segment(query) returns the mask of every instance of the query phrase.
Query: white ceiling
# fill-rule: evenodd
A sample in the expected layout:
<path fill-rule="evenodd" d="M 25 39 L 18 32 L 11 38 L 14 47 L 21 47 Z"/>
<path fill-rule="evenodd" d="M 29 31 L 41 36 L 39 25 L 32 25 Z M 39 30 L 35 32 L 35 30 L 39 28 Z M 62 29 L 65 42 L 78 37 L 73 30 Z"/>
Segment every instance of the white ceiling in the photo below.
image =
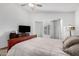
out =
<path fill-rule="evenodd" d="M 73 11 L 77 10 L 78 6 L 79 8 L 79 3 L 41 3 L 42 7 L 35 7 L 34 10 L 39 11 L 44 11 L 57 12 L 75 12 Z M 23 8 L 27 9 L 29 6 L 27 5 L 23 7 Z"/>

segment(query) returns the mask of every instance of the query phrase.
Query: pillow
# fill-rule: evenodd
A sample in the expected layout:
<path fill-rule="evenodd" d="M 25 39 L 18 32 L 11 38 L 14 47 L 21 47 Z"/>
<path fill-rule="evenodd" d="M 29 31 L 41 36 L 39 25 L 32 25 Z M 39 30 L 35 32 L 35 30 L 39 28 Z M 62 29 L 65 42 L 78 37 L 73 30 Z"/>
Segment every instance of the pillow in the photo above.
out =
<path fill-rule="evenodd" d="M 76 44 L 66 49 L 64 49 L 65 52 L 73 56 L 79 56 L 79 44 Z"/>
<path fill-rule="evenodd" d="M 73 36 L 69 37 L 71 36 L 65 38 L 63 41 L 63 44 L 67 39 L 75 37 L 79 37 L 79 36 L 75 35 L 77 36 Z"/>
<path fill-rule="evenodd" d="M 63 42 L 63 46 L 64 50 L 66 48 L 68 48 L 73 45 L 79 43 L 79 37 L 78 36 L 74 36 L 73 37 L 69 37 Z"/>
<path fill-rule="evenodd" d="M 71 37 L 66 37 L 63 41 L 63 43 L 69 38 Z"/>

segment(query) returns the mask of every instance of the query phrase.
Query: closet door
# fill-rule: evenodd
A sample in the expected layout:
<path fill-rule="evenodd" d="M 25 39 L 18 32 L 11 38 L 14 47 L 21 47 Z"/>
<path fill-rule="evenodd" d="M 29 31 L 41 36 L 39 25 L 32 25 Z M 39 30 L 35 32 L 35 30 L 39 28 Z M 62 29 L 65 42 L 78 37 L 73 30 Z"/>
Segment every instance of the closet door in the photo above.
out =
<path fill-rule="evenodd" d="M 52 29 L 51 27 L 51 33 L 52 33 L 51 37 L 55 39 L 60 39 L 61 37 L 61 20 L 59 19 L 60 20 L 56 20 L 52 21 L 52 26 L 51 24 Z"/>
<path fill-rule="evenodd" d="M 43 22 L 41 21 L 35 21 L 35 31 L 38 37 L 43 37 Z"/>
<path fill-rule="evenodd" d="M 60 30 L 60 23 L 57 19 L 55 22 L 54 20 L 54 37 L 55 39 L 59 39 L 59 38 L 60 32 L 59 34 Z"/>

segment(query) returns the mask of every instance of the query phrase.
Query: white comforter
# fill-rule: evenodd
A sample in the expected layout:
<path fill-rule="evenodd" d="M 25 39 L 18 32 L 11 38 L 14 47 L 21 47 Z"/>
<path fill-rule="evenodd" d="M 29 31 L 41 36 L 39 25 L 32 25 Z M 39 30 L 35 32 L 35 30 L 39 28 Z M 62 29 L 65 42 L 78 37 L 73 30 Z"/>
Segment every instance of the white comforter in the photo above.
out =
<path fill-rule="evenodd" d="M 8 56 L 68 56 L 68 53 L 67 55 L 64 51 L 63 53 L 62 46 L 62 40 L 59 40 L 47 38 L 41 38 L 37 37 L 39 38 L 34 38 L 30 40 L 21 42 L 22 43 L 19 43 L 12 47 L 9 51 L 7 55 Z"/>

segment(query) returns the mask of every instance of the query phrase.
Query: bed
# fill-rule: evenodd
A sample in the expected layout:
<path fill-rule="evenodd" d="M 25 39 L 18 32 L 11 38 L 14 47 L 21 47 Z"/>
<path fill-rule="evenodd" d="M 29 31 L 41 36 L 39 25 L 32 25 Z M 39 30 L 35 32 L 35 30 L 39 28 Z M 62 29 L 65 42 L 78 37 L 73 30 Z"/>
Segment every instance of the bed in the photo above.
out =
<path fill-rule="evenodd" d="M 69 56 L 69 54 L 65 53 L 63 50 L 63 45 L 62 40 L 58 39 L 54 39 L 46 38 L 37 37 L 35 38 L 31 38 L 33 39 L 26 41 L 28 40 L 18 43 L 15 45 L 8 51 L 7 56 Z"/>

